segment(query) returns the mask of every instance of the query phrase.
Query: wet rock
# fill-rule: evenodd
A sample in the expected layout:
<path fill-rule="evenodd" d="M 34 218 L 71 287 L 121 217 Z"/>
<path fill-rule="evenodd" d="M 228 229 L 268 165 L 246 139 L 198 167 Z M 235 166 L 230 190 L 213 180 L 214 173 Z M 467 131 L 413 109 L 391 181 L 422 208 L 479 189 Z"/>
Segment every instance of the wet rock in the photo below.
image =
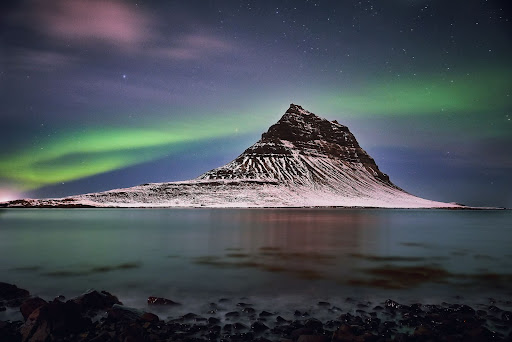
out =
<path fill-rule="evenodd" d="M 291 333 L 291 337 L 293 340 L 297 340 L 301 335 L 313 335 L 314 333 L 314 331 L 312 329 L 303 327 L 293 330 Z"/>
<path fill-rule="evenodd" d="M 6 311 L 6 307 L 4 306 L 0 306 L 0 312 Z"/>
<path fill-rule="evenodd" d="M 29 293 L 27 290 L 19 288 L 15 285 L 10 284 L 2 282 L 0 282 L 0 300 L 4 303 L 0 306 L 15 307 L 21 305 L 24 300 L 29 297 Z"/>
<path fill-rule="evenodd" d="M 242 309 L 242 312 L 251 314 L 255 312 L 255 309 L 251 307 L 244 307 L 246 308 Z"/>
<path fill-rule="evenodd" d="M 318 331 L 319 330 L 321 330 L 323 326 L 323 323 L 319 320 L 315 318 L 310 318 L 305 321 L 304 326 L 307 328 Z"/>
<path fill-rule="evenodd" d="M 236 306 L 243 307 L 243 308 L 252 306 L 252 304 L 251 304 L 240 302 L 241 303 L 237 303 Z"/>
<path fill-rule="evenodd" d="M 279 323 L 285 323 L 290 322 L 281 316 L 277 316 L 276 318 L 276 322 Z"/>
<path fill-rule="evenodd" d="M 319 301 L 317 304 L 317 305 L 322 307 L 326 307 L 330 306 L 330 303 L 328 302 L 323 301 Z"/>
<path fill-rule="evenodd" d="M 358 341 L 364 342 L 364 339 L 358 332 L 355 328 L 350 326 L 346 324 L 342 324 L 333 334 L 332 339 L 331 341 L 336 342 L 360 342 Z"/>
<path fill-rule="evenodd" d="M 107 321 L 116 322 L 131 322 L 141 320 L 145 312 L 132 308 L 117 304 L 114 304 L 111 309 L 108 310 Z"/>
<path fill-rule="evenodd" d="M 19 322 L 14 322 L 6 321 L 8 322 L 0 321 L 0 337 L 2 341 L 10 342 L 10 341 L 14 342 L 15 341 L 21 341 L 21 335 L 19 331 L 19 329 L 22 323 L 18 321 Z"/>
<path fill-rule="evenodd" d="M 233 325 L 231 324 L 225 324 L 223 328 L 224 331 L 231 331 L 233 327 Z"/>
<path fill-rule="evenodd" d="M 41 298 L 37 297 L 33 297 L 33 298 L 26 299 L 21 305 L 20 307 L 20 311 L 24 319 L 27 320 L 27 319 L 32 312 L 36 309 L 46 304 L 47 304 L 47 302 Z"/>
<path fill-rule="evenodd" d="M 258 321 L 255 321 L 251 326 L 251 330 L 256 331 L 254 332 L 259 332 L 264 331 L 269 329 L 269 327 L 263 323 Z"/>
<path fill-rule="evenodd" d="M 229 318 L 233 318 L 241 316 L 240 315 L 240 313 L 235 311 L 231 311 L 233 312 L 229 312 L 225 314 L 225 317 Z"/>
<path fill-rule="evenodd" d="M 144 312 L 141 316 L 140 318 L 142 321 L 149 322 L 157 322 L 160 320 L 158 316 L 152 313 L 148 312 Z"/>
<path fill-rule="evenodd" d="M 147 300 L 148 305 L 163 305 L 174 306 L 181 305 L 180 303 L 172 301 L 172 300 L 160 297 L 149 296 Z"/>
<path fill-rule="evenodd" d="M 488 307 L 488 311 L 495 313 L 498 313 L 504 311 L 496 306 L 492 305 Z"/>
<path fill-rule="evenodd" d="M 267 311 L 263 311 L 259 313 L 259 317 L 266 317 L 273 316 L 274 314 Z"/>
<path fill-rule="evenodd" d="M 63 295 L 57 295 L 59 296 L 55 297 L 55 299 L 61 301 L 65 301 L 66 299 L 67 298 Z"/>
<path fill-rule="evenodd" d="M 233 324 L 233 328 L 236 330 L 245 330 L 249 328 L 245 325 L 241 323 L 237 322 Z"/>
<path fill-rule="evenodd" d="M 181 317 L 185 320 L 195 320 L 198 316 L 196 314 L 192 313 L 188 313 L 184 315 Z"/>
<path fill-rule="evenodd" d="M 378 311 L 384 310 L 384 308 L 382 306 L 378 305 L 374 307 L 373 310 Z"/>
<path fill-rule="evenodd" d="M 220 320 L 217 318 L 213 317 L 209 317 L 208 319 L 208 323 L 211 324 L 216 324 L 220 323 Z"/>
<path fill-rule="evenodd" d="M 331 340 L 326 336 L 318 335 L 302 335 L 298 338 L 297 342 L 327 342 Z"/>
<path fill-rule="evenodd" d="M 508 311 L 503 311 L 502 315 L 501 316 L 502 321 L 510 323 L 512 322 L 512 312 Z"/>
<path fill-rule="evenodd" d="M 55 300 L 34 310 L 28 317 L 26 321 L 21 328 L 22 341 L 45 341 L 50 339 L 50 335 L 58 337 L 61 337 L 82 332 L 89 328 L 92 324 L 90 319 L 82 317 L 79 304 L 69 301 L 65 303 Z"/>
<path fill-rule="evenodd" d="M 116 304 L 122 304 L 117 297 L 105 291 L 99 292 L 95 290 L 86 293 L 76 298 L 71 300 L 73 302 L 79 305 L 81 311 L 90 315 L 95 313 L 99 311 L 103 311 L 109 309 Z"/>
<path fill-rule="evenodd" d="M 385 301 L 385 308 L 394 310 L 399 309 L 400 309 L 401 305 L 398 303 L 390 299 L 389 299 Z"/>

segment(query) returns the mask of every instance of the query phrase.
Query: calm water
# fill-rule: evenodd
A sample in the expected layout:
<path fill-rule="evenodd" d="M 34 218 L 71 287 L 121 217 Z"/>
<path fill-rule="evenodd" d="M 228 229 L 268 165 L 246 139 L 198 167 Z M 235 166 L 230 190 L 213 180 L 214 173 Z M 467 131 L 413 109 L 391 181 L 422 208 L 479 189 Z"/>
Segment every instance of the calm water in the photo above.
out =
<path fill-rule="evenodd" d="M 336 301 L 349 296 L 368 300 L 392 298 L 404 300 L 439 301 L 461 296 L 467 301 L 493 297 L 512 299 L 512 211 L 378 210 L 302 209 L 68 209 L 1 209 L 0 214 L 0 281 L 13 283 L 47 299 L 63 294 L 67 297 L 75 296 L 91 288 L 104 289 L 118 295 L 125 304 L 143 308 L 148 295 L 162 296 L 188 304 L 183 310 L 192 310 L 197 306 L 222 297 L 235 298 L 247 297 L 252 301 L 273 301 L 274 305 L 293 305 L 324 300 Z"/>

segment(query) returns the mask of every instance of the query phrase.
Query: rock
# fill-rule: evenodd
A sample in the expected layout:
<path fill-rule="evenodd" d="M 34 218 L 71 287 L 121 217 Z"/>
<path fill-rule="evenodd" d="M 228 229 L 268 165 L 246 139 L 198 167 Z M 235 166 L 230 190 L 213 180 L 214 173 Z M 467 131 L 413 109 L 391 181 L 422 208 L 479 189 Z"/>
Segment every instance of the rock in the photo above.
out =
<path fill-rule="evenodd" d="M 305 327 L 314 330 L 321 330 L 323 327 L 323 323 L 319 320 L 315 318 L 309 318 L 311 319 L 307 319 L 304 324 Z"/>
<path fill-rule="evenodd" d="M 293 340 L 297 340 L 301 335 L 313 335 L 314 333 L 314 331 L 313 330 L 308 328 L 303 327 L 294 330 L 291 332 L 291 336 Z"/>
<path fill-rule="evenodd" d="M 245 325 L 241 323 L 237 323 L 239 322 L 233 324 L 233 328 L 236 330 L 244 330 L 249 328 Z"/>
<path fill-rule="evenodd" d="M 41 298 L 37 297 L 33 297 L 33 298 L 26 299 L 21 305 L 20 307 L 20 311 L 24 319 L 27 320 L 27 319 L 32 312 L 36 309 L 46 304 L 47 304 L 47 302 Z"/>
<path fill-rule="evenodd" d="M 289 321 L 285 319 L 281 316 L 277 316 L 276 318 L 276 322 L 279 323 L 285 323 L 289 322 Z"/>
<path fill-rule="evenodd" d="M 242 312 L 251 314 L 255 312 L 255 309 L 251 307 L 244 307 L 246 308 L 242 309 Z"/>
<path fill-rule="evenodd" d="M 0 306 L 0 312 L 6 311 L 6 307 L 4 306 Z"/>
<path fill-rule="evenodd" d="M 30 295 L 28 291 L 24 289 L 19 288 L 15 285 L 10 284 L 2 282 L 0 282 L 0 300 L 4 302 L 3 306 L 12 307 L 16 307 L 20 305 Z"/>
<path fill-rule="evenodd" d="M 154 314 L 149 312 L 144 312 L 140 318 L 142 321 L 151 322 L 157 322 L 159 321 L 159 317 L 158 316 Z"/>
<path fill-rule="evenodd" d="M 79 305 L 81 311 L 89 315 L 97 313 L 99 311 L 110 309 L 115 304 L 122 304 L 117 297 L 105 291 L 99 292 L 95 290 L 86 293 L 78 297 L 71 300 L 69 300 Z"/>
<path fill-rule="evenodd" d="M 260 311 L 259 317 L 266 317 L 273 316 L 274 314 L 267 311 L 262 311 L 261 313 Z"/>
<path fill-rule="evenodd" d="M 251 330 L 256 331 L 254 332 L 259 332 L 264 331 L 269 329 L 269 327 L 263 323 L 261 322 L 255 321 L 251 326 Z"/>
<path fill-rule="evenodd" d="M 33 342 L 40 341 L 46 341 L 52 336 L 59 336 L 64 337 L 84 331 L 89 328 L 92 324 L 90 319 L 82 317 L 79 304 L 69 301 L 65 303 L 55 300 L 36 309 L 28 316 L 26 321 L 21 328 L 22 341 L 29 341 Z"/>
<path fill-rule="evenodd" d="M 248 307 L 253 305 L 251 304 L 240 302 L 241 303 L 237 303 L 236 306 L 243 307 L 243 308 Z"/>
<path fill-rule="evenodd" d="M 512 323 L 512 312 L 508 311 L 503 311 L 502 315 L 501 316 L 502 321 L 510 323 L 511 321 Z"/>
<path fill-rule="evenodd" d="M 220 320 L 217 318 L 213 317 L 209 317 L 208 319 L 208 323 L 214 325 L 220 323 Z"/>
<path fill-rule="evenodd" d="M 322 307 L 326 307 L 330 306 L 330 303 L 328 302 L 323 301 L 319 301 L 317 304 L 317 305 Z"/>
<path fill-rule="evenodd" d="M 108 313 L 107 318 L 108 321 L 117 322 L 121 321 L 128 322 L 136 321 L 141 320 L 145 312 L 136 309 L 123 306 L 124 305 L 115 304 L 106 312 Z"/>
<path fill-rule="evenodd" d="M 385 307 L 388 309 L 400 309 L 401 305 L 398 303 L 390 299 L 387 299 L 385 303 Z"/>
<path fill-rule="evenodd" d="M 148 305 L 169 305 L 167 306 L 181 305 L 180 303 L 172 301 L 172 300 L 160 297 L 149 296 L 147 300 Z"/>
<path fill-rule="evenodd" d="M 346 324 L 342 324 L 333 334 L 332 338 L 332 342 L 364 342 L 366 339 L 371 340 L 371 336 L 375 336 L 370 334 L 365 334 L 357 329 L 357 327 L 352 327 Z"/>
<path fill-rule="evenodd" d="M 240 313 L 235 311 L 231 312 L 229 312 L 225 314 L 225 317 L 239 317 L 240 315 Z"/>
<path fill-rule="evenodd" d="M 1 341 L 9 342 L 20 341 L 21 339 L 21 335 L 19 331 L 19 327 L 20 327 L 22 323 L 18 321 L 19 322 L 14 322 L 6 321 L 8 322 L 0 321 L 0 335 Z"/>
<path fill-rule="evenodd" d="M 297 342 L 327 342 L 331 340 L 326 336 L 318 335 L 302 335 L 298 338 Z"/>

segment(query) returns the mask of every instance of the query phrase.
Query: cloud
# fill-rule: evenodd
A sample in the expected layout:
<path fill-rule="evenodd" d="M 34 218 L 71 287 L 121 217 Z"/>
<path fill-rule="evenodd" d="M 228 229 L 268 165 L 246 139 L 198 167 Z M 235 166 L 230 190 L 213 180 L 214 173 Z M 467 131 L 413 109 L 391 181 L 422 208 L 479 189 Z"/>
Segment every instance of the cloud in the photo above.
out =
<path fill-rule="evenodd" d="M 211 35 L 200 33 L 191 33 L 193 34 L 188 34 L 179 39 L 178 38 L 172 47 L 160 47 L 153 50 L 154 55 L 158 57 L 182 60 L 197 60 L 206 56 L 207 55 L 216 55 L 225 53 L 233 49 L 233 46 L 229 43 L 217 37 Z"/>
<path fill-rule="evenodd" d="M 85 0 L 63 0 L 51 1 L 35 0 L 32 7 L 34 18 L 45 33 L 55 38 L 68 40 L 70 43 L 83 41 L 96 43 L 101 42 L 115 45 L 122 48 L 137 48 L 146 41 L 151 39 L 153 35 L 151 28 L 151 17 L 138 10 L 134 5 L 118 1 Z"/>

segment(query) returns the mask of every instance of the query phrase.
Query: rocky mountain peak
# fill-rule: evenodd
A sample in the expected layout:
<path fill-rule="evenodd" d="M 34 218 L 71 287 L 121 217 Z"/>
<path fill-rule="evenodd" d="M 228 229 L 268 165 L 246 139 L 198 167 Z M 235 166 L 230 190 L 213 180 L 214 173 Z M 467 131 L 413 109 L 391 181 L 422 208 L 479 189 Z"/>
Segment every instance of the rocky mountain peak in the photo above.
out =
<path fill-rule="evenodd" d="M 381 172 L 375 162 L 359 145 L 356 139 L 346 126 L 320 117 L 298 105 L 292 103 L 280 120 L 269 128 L 267 132 L 263 133 L 261 139 L 242 153 L 238 158 L 228 165 L 210 171 L 200 176 L 199 179 L 273 179 L 282 180 L 284 174 L 280 171 L 273 171 L 268 167 L 266 159 L 285 163 L 289 174 L 296 174 L 295 180 L 299 179 L 309 167 L 303 165 L 303 160 L 314 160 L 337 164 L 341 163 L 354 163 L 363 166 L 378 180 L 393 186 L 387 175 Z M 310 181 L 315 182 L 322 177 L 318 176 Z M 297 167 L 297 160 L 301 165 Z"/>

